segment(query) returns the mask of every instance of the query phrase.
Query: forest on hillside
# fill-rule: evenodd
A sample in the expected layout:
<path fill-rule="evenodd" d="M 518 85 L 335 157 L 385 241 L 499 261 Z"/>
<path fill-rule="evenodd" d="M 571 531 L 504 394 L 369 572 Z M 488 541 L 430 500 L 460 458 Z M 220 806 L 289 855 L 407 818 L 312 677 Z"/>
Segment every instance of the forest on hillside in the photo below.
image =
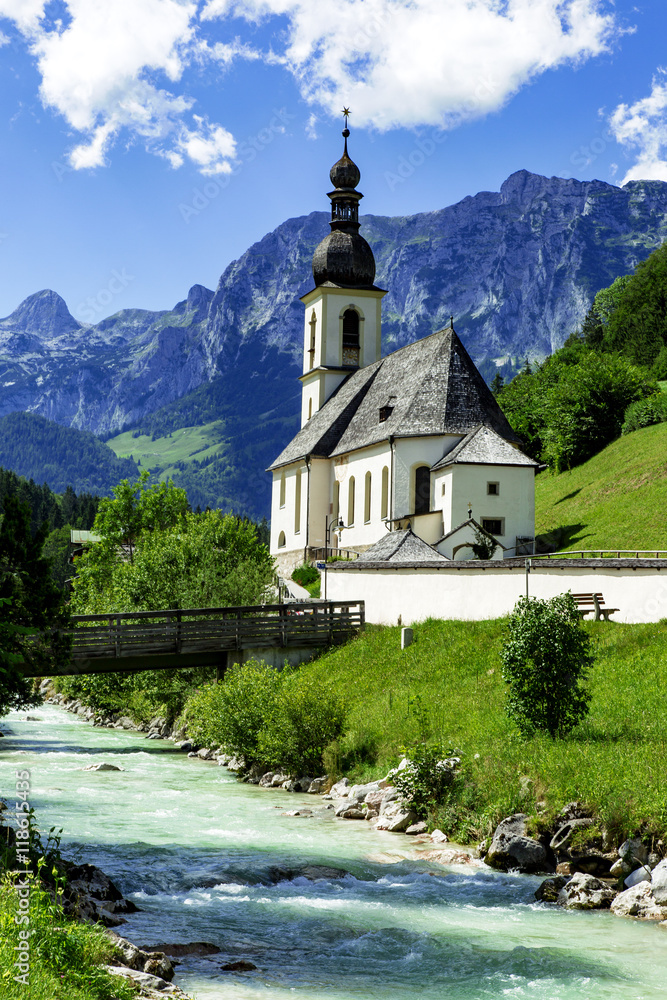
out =
<path fill-rule="evenodd" d="M 107 495 L 115 483 L 124 478 L 134 478 L 139 473 L 135 462 L 127 458 L 118 458 L 111 449 L 90 432 L 63 426 L 34 413 L 16 412 L 0 418 L 0 467 L 11 469 L 18 474 L 39 483 L 47 483 L 54 493 L 63 493 L 69 485 L 78 491 Z"/>
<path fill-rule="evenodd" d="M 659 384 L 667 379 L 667 244 L 657 249 L 629 275 L 619 277 L 608 287 L 598 292 L 580 330 L 569 337 L 564 346 L 534 368 L 529 364 L 506 386 L 498 373 L 492 384 L 492 389 L 513 428 L 522 438 L 526 452 L 556 473 L 574 467 L 595 455 L 621 434 L 667 420 L 667 397 Z"/>

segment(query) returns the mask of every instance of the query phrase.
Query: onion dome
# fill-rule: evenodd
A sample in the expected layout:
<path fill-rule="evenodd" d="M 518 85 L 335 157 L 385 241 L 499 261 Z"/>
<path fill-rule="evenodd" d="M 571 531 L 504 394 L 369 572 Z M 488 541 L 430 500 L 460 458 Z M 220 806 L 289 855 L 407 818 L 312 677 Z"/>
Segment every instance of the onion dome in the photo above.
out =
<path fill-rule="evenodd" d="M 336 188 L 356 188 L 361 176 L 360 171 L 356 164 L 349 158 L 347 148 L 347 138 L 350 131 L 346 128 L 343 132 L 345 143 L 343 156 L 335 163 L 330 172 L 330 178 L 332 185 Z"/>
<path fill-rule="evenodd" d="M 358 233 L 334 230 L 321 241 L 314 253 L 312 265 L 316 287 L 327 283 L 348 287 L 368 287 L 373 285 L 375 274 L 375 262 L 373 253 L 367 241 Z"/>
<path fill-rule="evenodd" d="M 358 206 L 363 195 L 355 189 L 360 177 L 360 171 L 348 155 L 347 142 L 350 130 L 346 127 L 343 132 L 344 142 L 343 156 L 331 167 L 330 178 L 335 189 L 327 194 L 331 201 L 331 231 L 316 248 L 312 263 L 315 285 L 319 286 L 327 283 L 343 287 L 372 287 L 375 276 L 375 260 L 370 246 L 359 233 Z M 345 109 L 346 123 L 349 112 Z"/>

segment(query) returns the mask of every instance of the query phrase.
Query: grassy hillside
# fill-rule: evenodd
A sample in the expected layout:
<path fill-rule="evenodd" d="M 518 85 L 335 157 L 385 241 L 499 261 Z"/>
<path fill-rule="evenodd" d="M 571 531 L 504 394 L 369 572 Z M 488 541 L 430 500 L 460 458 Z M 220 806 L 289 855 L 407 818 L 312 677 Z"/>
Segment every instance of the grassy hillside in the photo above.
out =
<path fill-rule="evenodd" d="M 541 473 L 536 479 L 536 532 L 558 549 L 634 548 L 643 549 L 667 549 L 667 424 L 663 423 L 636 431 L 615 441 L 587 462 L 569 472 L 553 475 L 547 472 Z"/>
<path fill-rule="evenodd" d="M 433 819 L 449 835 L 469 841 L 488 835 L 497 820 L 517 810 L 533 813 L 541 800 L 547 813 L 553 813 L 576 798 L 593 806 L 611 830 L 620 836 L 637 830 L 664 835 L 667 830 L 667 809 L 663 778 L 667 765 L 667 705 L 663 696 L 667 681 L 667 626 L 585 623 L 593 637 L 598 656 L 589 681 L 593 695 L 589 718 L 563 741 L 541 736 L 523 740 L 504 714 L 505 689 L 499 657 L 504 621 L 464 622 L 430 620 L 415 626 L 415 644 L 401 652 L 399 627 L 369 629 L 356 640 L 300 668 L 311 675 L 316 686 L 331 684 L 349 704 L 348 731 L 340 746 L 339 767 L 356 778 L 376 777 L 396 763 L 403 747 L 427 737 L 441 739 L 461 752 L 465 776 L 454 800 Z"/>
<path fill-rule="evenodd" d="M 151 435 L 128 431 L 108 440 L 107 444 L 119 458 L 132 458 L 143 467 L 151 470 L 160 469 L 160 479 L 172 478 L 179 470 L 179 463 L 191 464 L 193 460 L 202 461 L 210 458 L 224 450 L 223 439 L 223 426 L 219 420 L 204 425 L 181 428 L 153 440 Z"/>

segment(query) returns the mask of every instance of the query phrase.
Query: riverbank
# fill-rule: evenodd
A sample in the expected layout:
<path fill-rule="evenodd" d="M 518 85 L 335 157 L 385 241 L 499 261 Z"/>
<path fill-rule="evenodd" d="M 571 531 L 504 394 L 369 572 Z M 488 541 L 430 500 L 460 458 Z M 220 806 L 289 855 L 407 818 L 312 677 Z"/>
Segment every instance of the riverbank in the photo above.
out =
<path fill-rule="evenodd" d="M 616 919 L 606 912 L 584 915 L 534 902 L 541 878 L 456 862 L 455 847 L 371 829 L 371 822 L 339 820 L 321 797 L 240 783 L 225 767 L 188 757 L 170 744 L 138 737 L 136 733 L 86 725 L 81 718 L 44 705 L 33 722 L 7 720 L 14 729 L 2 743 L 1 778 L 19 762 L 33 773 L 35 804 L 44 829 L 55 823 L 64 828 L 63 851 L 101 867 L 139 908 L 120 931 L 143 948 L 170 942 L 207 942 L 215 953 L 178 957 L 177 984 L 199 1000 L 228 1000 L 261 992 L 266 1000 L 286 1000 L 295 993 L 346 1000 L 361 994 L 379 1000 L 408 1000 L 418 991 L 424 1000 L 477 1000 L 480 994 L 518 989 L 526 1000 L 606 1000 L 612 988 L 616 1000 L 663 1000 L 667 964 L 661 960 L 663 931 L 651 924 Z M 257 968 L 224 972 L 225 966 L 247 962 Z M 116 765 L 120 770 L 89 769 L 98 762 Z"/>
<path fill-rule="evenodd" d="M 667 864 L 665 842 L 652 836 L 627 839 L 617 845 L 592 808 L 579 801 L 572 801 L 551 818 L 544 808 L 534 816 L 519 812 L 501 820 L 490 837 L 484 839 L 476 849 L 444 848 L 449 838 L 440 828 L 428 833 L 429 825 L 405 798 L 406 789 L 419 783 L 416 765 L 406 756 L 382 778 L 361 784 L 351 784 L 347 777 L 337 781 L 326 775 L 315 778 L 271 770 L 257 764 L 246 767 L 243 761 L 214 748 L 199 748 L 186 739 L 176 743 L 178 749 L 199 760 L 225 766 L 242 780 L 262 788 L 322 796 L 337 819 L 369 822 L 374 829 L 413 836 L 418 847 L 412 853 L 413 859 L 435 861 L 440 864 L 471 863 L 479 856 L 495 869 L 533 874 L 554 873 L 536 890 L 536 900 L 572 909 L 610 909 L 615 915 L 655 921 L 667 928 Z M 462 781 L 460 756 L 437 761 L 441 788 L 454 787 Z M 87 721 L 110 728 L 134 728 L 130 718 L 98 717 Z M 56 694 L 51 700 L 70 711 L 89 716 L 89 710 Z M 170 728 L 157 718 L 144 732 L 151 739 Z M 301 807 L 284 814 L 296 817 L 312 816 L 312 809 Z"/>

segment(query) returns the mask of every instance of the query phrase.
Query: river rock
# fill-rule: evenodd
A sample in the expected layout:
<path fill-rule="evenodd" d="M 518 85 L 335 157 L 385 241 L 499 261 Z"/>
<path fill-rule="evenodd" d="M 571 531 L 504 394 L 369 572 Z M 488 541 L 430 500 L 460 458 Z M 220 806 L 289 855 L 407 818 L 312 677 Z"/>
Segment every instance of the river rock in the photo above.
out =
<path fill-rule="evenodd" d="M 595 909 L 608 908 L 616 895 L 615 890 L 593 876 L 583 873 L 575 873 L 558 892 L 557 903 L 567 909 Z"/>
<path fill-rule="evenodd" d="M 310 794 L 319 794 L 323 792 L 329 779 L 326 775 L 324 776 L 313 779 L 307 791 Z"/>
<path fill-rule="evenodd" d="M 635 916 L 643 919 L 662 920 L 667 920 L 667 907 L 658 904 L 653 894 L 651 884 L 645 880 L 636 885 L 619 893 L 611 904 L 612 912 L 620 916 Z"/>
<path fill-rule="evenodd" d="M 154 948 L 145 950 L 138 947 L 127 939 L 110 930 L 108 934 L 114 944 L 117 956 L 125 967 L 157 977 L 170 982 L 174 974 L 174 967 L 163 951 Z"/>
<path fill-rule="evenodd" d="M 653 870 L 651 876 L 651 889 L 654 897 L 657 903 L 662 906 L 667 906 L 667 859 L 662 859 Z"/>
<path fill-rule="evenodd" d="M 414 823 L 405 830 L 406 835 L 419 835 L 427 832 L 428 824 L 424 821 L 419 821 L 416 823 Z"/>
<path fill-rule="evenodd" d="M 252 971 L 257 969 L 257 966 L 247 960 L 238 960 L 236 961 L 231 961 L 220 966 L 223 971 Z"/>
<path fill-rule="evenodd" d="M 550 903 L 556 903 L 561 890 L 570 880 L 570 875 L 558 875 L 558 874 L 543 881 L 535 892 L 535 899 L 539 901 Z"/>
<path fill-rule="evenodd" d="M 593 820 L 589 817 L 571 819 L 560 826 L 552 838 L 550 844 L 550 848 L 555 851 L 564 850 L 574 834 L 578 829 L 592 825 Z"/>
<path fill-rule="evenodd" d="M 285 781 L 289 781 L 289 776 L 281 772 L 277 772 L 273 777 L 271 781 L 271 787 L 278 787 L 283 785 Z"/>
<path fill-rule="evenodd" d="M 348 795 L 349 781 L 347 778 L 343 778 L 331 787 L 329 794 L 332 798 L 346 797 Z"/>
<path fill-rule="evenodd" d="M 435 843 L 445 843 L 449 841 L 447 835 L 440 830 L 437 829 L 431 832 L 431 840 Z"/>
<path fill-rule="evenodd" d="M 621 859 L 631 866 L 631 870 L 635 870 L 638 865 L 644 865 L 648 860 L 648 848 L 638 839 L 627 839 L 618 849 L 618 854 Z"/>
<path fill-rule="evenodd" d="M 213 759 L 213 751 L 209 748 L 200 748 L 196 753 L 196 755 L 199 759 L 208 761 Z"/>
<path fill-rule="evenodd" d="M 259 787 L 269 787 L 272 785 L 272 781 L 275 774 L 273 771 L 269 771 L 262 775 L 259 781 Z"/>
<path fill-rule="evenodd" d="M 648 866 L 641 866 L 629 874 L 624 881 L 624 885 L 626 889 L 630 888 L 642 882 L 651 882 L 652 874 Z"/>
<path fill-rule="evenodd" d="M 239 772 L 245 770 L 245 763 L 242 758 L 238 757 L 231 757 L 226 764 L 227 769 L 233 772 Z"/>
<path fill-rule="evenodd" d="M 377 782 L 372 782 L 364 785 L 354 785 L 349 788 L 347 793 L 348 799 L 356 801 L 361 803 L 368 800 L 368 796 L 381 792 Z"/>
<path fill-rule="evenodd" d="M 126 716 L 121 716 L 118 720 L 116 724 L 116 728 L 122 728 L 126 730 L 131 730 L 136 728 L 134 721 L 130 718 Z"/>
<path fill-rule="evenodd" d="M 497 827 L 491 844 L 485 857 L 486 863 L 492 867 L 505 871 L 516 870 L 527 873 L 535 873 L 553 870 L 553 865 L 544 846 L 539 842 L 526 835 L 526 815 L 518 813 L 504 819 Z"/>
<path fill-rule="evenodd" d="M 610 875 L 616 878 L 624 878 L 632 872 L 632 866 L 622 858 L 618 858 L 611 866 L 609 870 Z"/>
<path fill-rule="evenodd" d="M 342 799 L 335 809 L 335 816 L 339 818 L 362 820 L 366 818 L 366 811 L 361 808 L 361 803 L 355 800 L 351 802 L 347 799 Z"/>
<path fill-rule="evenodd" d="M 174 957 L 181 957 L 192 955 L 208 956 L 220 953 L 221 948 L 215 945 L 205 942 L 193 942 L 191 943 L 162 943 L 150 946 L 143 945 L 140 950 L 150 953 L 159 952 Z"/>
<path fill-rule="evenodd" d="M 173 991 L 168 982 L 162 978 L 123 966 L 114 966 L 108 965 L 103 967 L 110 973 L 130 979 L 136 983 L 141 987 L 168 993 Z"/>
<path fill-rule="evenodd" d="M 586 853 L 571 855 L 571 865 L 572 873 L 579 872 L 603 878 L 609 876 L 613 859 L 613 855 L 605 855 L 595 851 L 590 851 Z"/>
<path fill-rule="evenodd" d="M 84 771 L 107 772 L 110 771 L 125 771 L 126 769 L 120 766 L 107 763 L 99 763 L 95 764 L 91 764 L 81 769 Z"/>

